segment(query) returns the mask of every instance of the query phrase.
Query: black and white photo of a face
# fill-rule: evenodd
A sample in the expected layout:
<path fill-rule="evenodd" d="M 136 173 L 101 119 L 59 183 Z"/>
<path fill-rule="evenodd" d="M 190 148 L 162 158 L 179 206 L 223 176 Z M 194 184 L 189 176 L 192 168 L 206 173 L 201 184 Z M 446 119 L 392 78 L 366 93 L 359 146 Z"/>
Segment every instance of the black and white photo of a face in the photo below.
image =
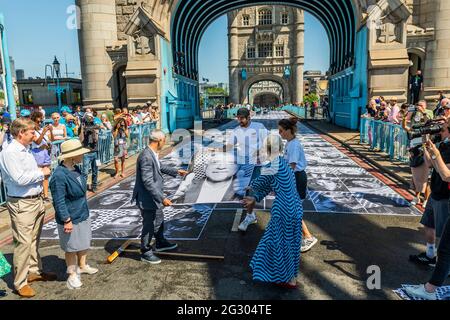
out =
<path fill-rule="evenodd" d="M 234 156 L 230 153 L 217 152 L 212 154 L 208 164 L 207 164 L 205 173 L 208 180 L 216 182 L 224 181 L 229 180 L 237 173 L 238 167 L 234 160 Z"/>
<path fill-rule="evenodd" d="M 342 180 L 350 191 L 354 193 L 377 193 L 379 194 L 384 193 L 388 193 L 395 194 L 395 192 L 387 186 L 380 181 L 374 178 L 370 179 L 364 178 L 343 178 Z"/>
<path fill-rule="evenodd" d="M 328 178 L 324 179 L 314 179 L 310 180 L 310 182 L 308 186 L 309 189 L 319 191 L 337 191 L 348 192 L 348 190 L 341 180 L 337 178 Z"/>
<path fill-rule="evenodd" d="M 165 225 L 164 235 L 169 240 L 197 240 L 199 239 L 208 220 L 215 207 L 215 204 L 194 204 L 192 205 L 178 205 L 170 207 L 166 207 L 163 209 Z"/>
<path fill-rule="evenodd" d="M 93 227 L 92 236 L 95 239 L 122 238 L 139 238 L 142 227 L 142 219 L 140 210 L 134 209 L 127 210 L 119 210 L 110 214 L 111 218 L 104 217 L 108 211 L 102 212 L 96 217 L 92 217 L 92 223 Z M 103 224 L 102 219 L 105 220 Z"/>
<path fill-rule="evenodd" d="M 102 198 L 98 203 L 102 206 L 109 206 L 113 204 L 121 203 L 123 204 L 131 200 L 131 195 L 129 192 L 125 193 L 120 192 L 116 193 L 110 193 L 103 197 Z"/>
<path fill-rule="evenodd" d="M 362 205 L 351 193 L 339 192 L 310 192 L 311 199 L 313 202 L 315 207 L 318 212 L 333 213 L 365 213 L 367 212 Z"/>

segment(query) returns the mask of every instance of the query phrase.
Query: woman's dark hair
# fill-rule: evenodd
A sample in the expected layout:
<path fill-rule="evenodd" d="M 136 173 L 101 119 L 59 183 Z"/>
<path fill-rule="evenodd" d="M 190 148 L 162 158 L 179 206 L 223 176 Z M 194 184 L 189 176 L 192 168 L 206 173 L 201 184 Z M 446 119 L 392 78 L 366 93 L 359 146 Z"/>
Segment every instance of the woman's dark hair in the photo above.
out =
<path fill-rule="evenodd" d="M 39 111 L 34 111 L 31 115 L 31 120 L 34 122 L 36 122 L 37 119 L 43 119 L 43 114 Z"/>
<path fill-rule="evenodd" d="M 293 118 L 287 119 L 283 119 L 279 121 L 278 125 L 281 127 L 285 130 L 290 130 L 294 135 L 297 131 L 297 122 L 298 122 L 297 118 L 291 117 Z"/>
<path fill-rule="evenodd" d="M 128 127 L 127 124 L 126 120 L 123 118 L 119 118 L 114 126 L 114 130 L 115 129 L 119 128 L 122 124 L 125 126 L 126 129 Z"/>
<path fill-rule="evenodd" d="M 401 110 L 408 109 L 409 108 L 409 104 L 406 103 L 402 104 L 401 109 Z"/>

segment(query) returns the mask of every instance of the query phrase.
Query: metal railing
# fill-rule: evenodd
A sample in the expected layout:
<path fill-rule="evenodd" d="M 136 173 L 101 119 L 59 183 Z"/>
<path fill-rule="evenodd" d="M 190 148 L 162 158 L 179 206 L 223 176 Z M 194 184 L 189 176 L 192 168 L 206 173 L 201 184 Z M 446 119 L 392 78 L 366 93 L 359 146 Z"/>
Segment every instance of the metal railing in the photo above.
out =
<path fill-rule="evenodd" d="M 210 109 L 206 110 L 202 110 L 202 119 L 206 120 L 209 119 L 215 119 L 215 110 L 213 109 Z"/>
<path fill-rule="evenodd" d="M 145 149 L 149 142 L 150 133 L 156 128 L 156 122 L 150 122 L 139 125 L 133 125 L 129 127 L 128 149 L 128 157 L 132 156 Z M 114 160 L 114 140 L 112 131 L 108 130 L 101 130 L 99 134 L 98 149 L 98 153 L 102 166 L 107 165 Z M 53 170 L 58 164 L 58 158 L 61 153 L 61 144 L 66 140 L 53 141 L 50 153 L 51 159 L 51 169 Z M 6 192 L 2 179 L 0 189 L 0 205 L 3 205 L 6 201 Z M 76 136 L 71 139 L 78 139 Z"/>
<path fill-rule="evenodd" d="M 309 120 L 317 120 L 326 119 L 327 117 L 326 113 L 322 107 L 314 107 L 310 106 L 310 107 L 297 106 L 289 105 L 290 106 L 286 106 L 282 107 L 282 111 L 286 111 L 296 115 L 298 117 L 302 119 Z"/>
<path fill-rule="evenodd" d="M 369 144 L 371 150 L 378 150 L 387 154 L 391 160 L 397 160 L 405 163 L 409 161 L 409 140 L 407 132 L 399 125 L 370 118 L 365 118 L 361 118 L 360 133 L 360 143 Z"/>

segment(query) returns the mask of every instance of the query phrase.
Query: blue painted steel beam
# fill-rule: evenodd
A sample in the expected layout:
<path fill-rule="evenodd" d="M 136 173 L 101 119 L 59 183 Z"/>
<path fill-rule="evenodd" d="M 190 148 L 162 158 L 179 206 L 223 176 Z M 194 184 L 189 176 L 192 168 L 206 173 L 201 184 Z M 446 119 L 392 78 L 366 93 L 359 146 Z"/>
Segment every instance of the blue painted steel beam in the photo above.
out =
<path fill-rule="evenodd" d="M 209 24 L 222 14 L 224 10 L 231 11 L 226 7 L 222 7 L 220 11 L 216 10 L 215 16 L 211 17 L 212 14 L 205 16 L 205 15 L 197 17 L 192 21 L 200 21 L 201 23 L 200 27 L 194 24 L 194 28 L 198 31 L 194 31 L 193 41 L 189 42 L 196 46 L 189 49 L 191 59 L 190 64 L 187 68 L 198 70 L 198 59 L 195 58 L 198 56 L 198 50 L 202 36 Z M 329 37 L 331 54 L 330 55 L 330 60 L 335 61 L 339 61 L 337 54 L 335 40 L 338 36 L 344 34 L 336 32 L 338 26 L 333 19 L 331 23 L 335 26 L 330 30 L 327 23 L 325 22 L 323 17 L 319 14 L 316 13 L 321 11 L 315 9 L 318 8 L 307 8 L 302 6 L 301 9 L 309 11 L 321 21 L 325 28 Z M 292 6 L 292 3 L 286 1 L 283 5 L 288 5 Z M 239 6 L 245 7 L 249 6 L 246 4 L 242 4 Z M 249 2 L 247 1 L 237 1 L 240 2 Z M 325 6 L 322 9 L 326 10 Z M 324 6 L 321 3 L 320 6 Z M 207 12 L 206 10 L 202 12 Z M 208 24 L 205 22 L 208 21 Z M 329 34 L 332 33 L 332 36 Z"/>
<path fill-rule="evenodd" d="M 191 39 L 190 41 L 186 41 L 190 46 L 184 49 L 188 52 L 190 59 L 186 68 L 188 72 L 193 71 L 197 71 L 197 52 L 196 50 L 201 39 L 200 34 L 196 31 L 192 32 L 191 29 L 198 29 L 197 25 L 200 24 L 205 28 L 207 22 L 214 20 L 211 17 L 215 12 L 217 17 L 226 12 L 239 8 L 255 5 L 255 2 L 250 1 L 236 0 L 238 1 L 217 2 L 210 7 L 206 0 L 203 2 L 203 7 L 195 11 L 197 15 L 188 19 L 189 23 L 194 23 L 193 27 L 188 28 L 186 32 L 182 29 L 180 33 Z M 313 5 L 309 3 L 301 4 L 296 0 L 289 1 L 280 1 L 279 5 L 292 5 L 311 12 L 324 24 L 327 31 L 331 31 L 333 35 L 331 38 L 332 43 L 331 48 L 331 59 L 333 62 L 342 61 L 342 50 L 333 50 L 341 47 L 338 45 L 333 45 L 335 41 L 339 42 L 341 37 L 345 37 L 346 33 L 342 29 L 335 19 L 328 19 L 329 16 L 337 16 L 338 14 L 332 6 L 328 6 L 327 0 Z M 214 10 L 212 14 L 207 15 L 210 11 L 208 10 Z M 327 11 L 329 15 L 322 14 Z M 328 26 L 330 22 L 332 24 L 331 28 Z M 194 33 L 194 39 L 192 39 L 192 33 Z"/>
<path fill-rule="evenodd" d="M 177 52 L 183 52 L 188 56 L 185 56 L 185 67 L 182 73 L 183 74 L 192 78 L 197 71 L 197 60 L 198 48 L 201 37 L 209 24 L 221 15 L 229 11 L 240 8 L 260 4 L 269 4 L 263 1 L 257 3 L 250 1 L 239 0 L 233 1 L 209 1 L 211 0 L 195 1 L 181 1 L 177 10 L 173 18 L 172 37 L 174 44 L 174 60 L 177 61 Z M 349 66 L 350 62 L 354 62 L 353 56 L 355 51 L 355 32 L 356 18 L 354 12 L 352 0 L 343 0 L 339 1 L 331 0 L 320 0 L 310 1 L 292 0 L 290 1 L 282 1 L 276 2 L 282 5 L 292 5 L 310 12 L 314 15 L 323 23 L 328 34 L 331 45 L 331 62 L 334 67 L 332 71 L 335 73 Z M 194 40 L 192 38 L 194 28 Z M 273 6 L 273 1 L 269 3 Z M 338 19 L 340 23 L 336 23 Z"/>
<path fill-rule="evenodd" d="M 4 16 L 0 12 L 0 27 L 2 46 L 2 51 L 3 49 L 2 55 L 5 65 L 6 83 L 7 100 L 8 110 L 10 114 L 12 120 L 16 120 L 16 105 L 14 92 L 13 87 L 13 83 L 10 64 L 8 48 L 7 44 L 6 31 L 4 21 Z"/>

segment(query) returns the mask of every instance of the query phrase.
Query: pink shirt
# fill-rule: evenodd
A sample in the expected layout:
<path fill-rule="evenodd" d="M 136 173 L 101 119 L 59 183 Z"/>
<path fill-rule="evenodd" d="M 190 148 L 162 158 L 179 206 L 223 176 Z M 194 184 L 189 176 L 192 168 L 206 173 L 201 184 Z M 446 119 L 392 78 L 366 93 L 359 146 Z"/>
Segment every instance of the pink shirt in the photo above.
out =
<path fill-rule="evenodd" d="M 399 106 L 397 104 L 391 108 L 391 111 L 388 117 L 388 120 L 389 122 L 398 124 L 399 122 L 397 118 L 399 114 L 400 110 Z"/>

